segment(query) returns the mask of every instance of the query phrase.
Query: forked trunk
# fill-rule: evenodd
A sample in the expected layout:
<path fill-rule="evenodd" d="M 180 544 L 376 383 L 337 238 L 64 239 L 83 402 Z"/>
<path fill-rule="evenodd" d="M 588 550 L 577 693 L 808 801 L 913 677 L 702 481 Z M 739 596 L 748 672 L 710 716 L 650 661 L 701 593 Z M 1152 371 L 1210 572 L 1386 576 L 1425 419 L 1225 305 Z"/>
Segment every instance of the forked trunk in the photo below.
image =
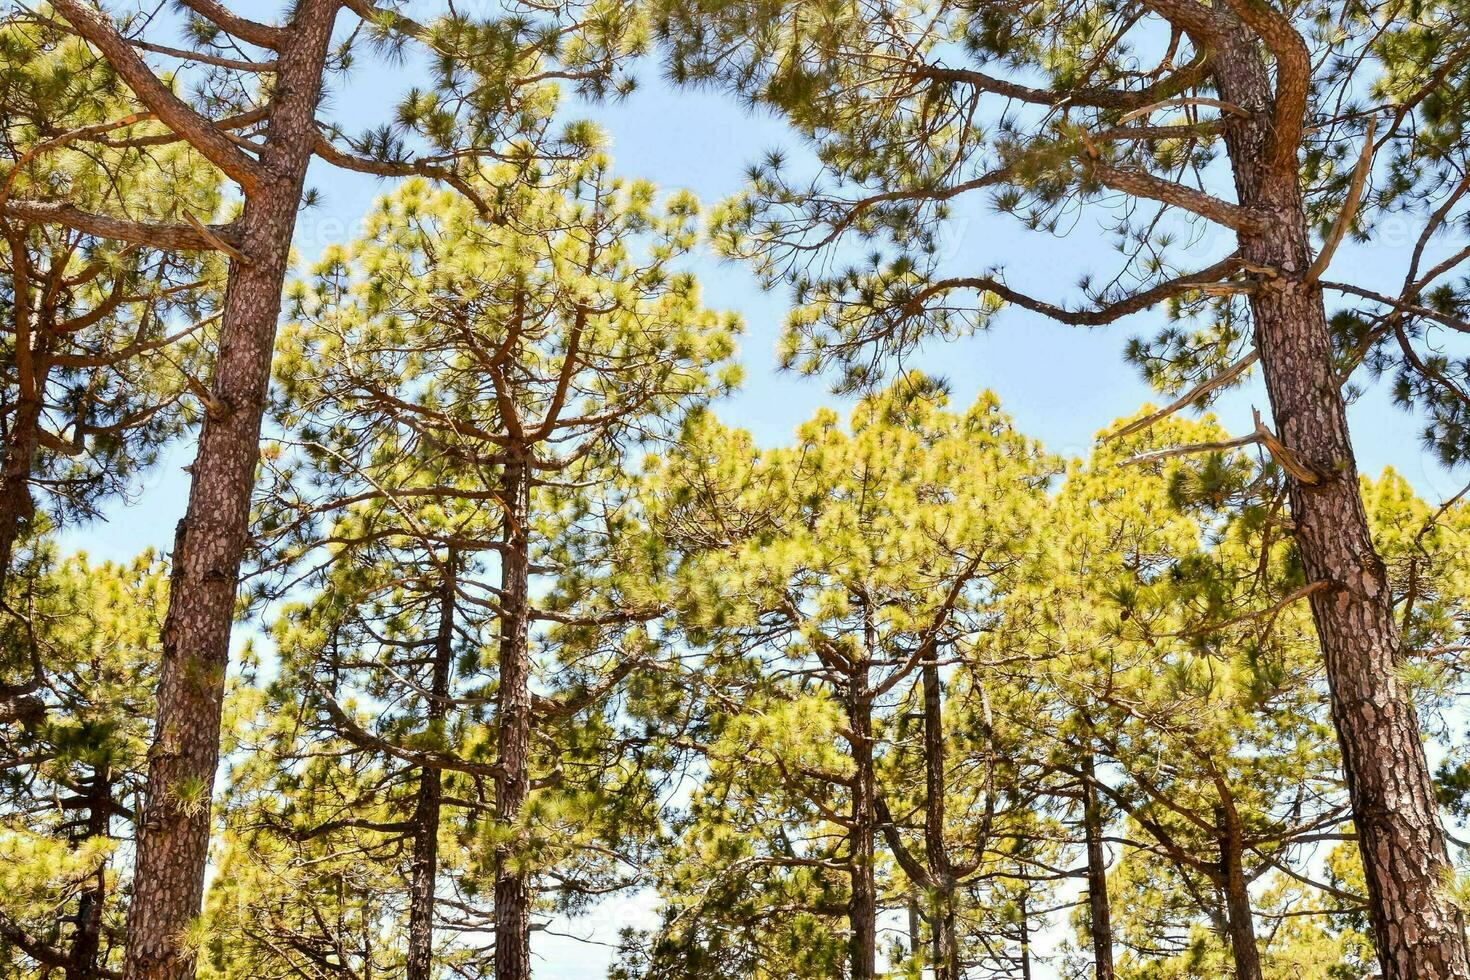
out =
<path fill-rule="evenodd" d="M 293 12 L 290 43 L 282 47 L 260 163 L 262 175 L 240 218 L 243 261 L 233 263 L 224 303 L 220 344 L 212 388 L 213 405 L 201 431 L 186 514 L 178 526 L 172 562 L 169 608 L 163 631 L 157 718 L 139 834 L 124 972 L 125 980 L 186 980 L 194 975 L 196 937 L 190 935 L 199 912 L 210 839 L 210 804 L 219 757 L 222 704 L 239 573 L 247 543 L 248 523 L 277 322 L 306 170 L 318 137 L 315 116 L 329 43 L 341 0 L 300 0 Z"/>

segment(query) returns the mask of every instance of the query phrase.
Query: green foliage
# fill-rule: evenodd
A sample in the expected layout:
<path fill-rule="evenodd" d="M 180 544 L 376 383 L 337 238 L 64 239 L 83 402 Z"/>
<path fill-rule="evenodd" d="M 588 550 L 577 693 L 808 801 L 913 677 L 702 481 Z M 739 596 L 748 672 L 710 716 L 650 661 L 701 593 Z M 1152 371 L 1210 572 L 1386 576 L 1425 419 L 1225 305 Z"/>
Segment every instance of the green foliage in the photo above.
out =
<path fill-rule="evenodd" d="M 166 609 L 167 580 L 160 562 L 149 553 L 128 566 L 94 565 L 81 555 L 59 561 L 51 548 L 41 547 L 21 571 L 25 581 L 8 600 L 26 611 L 0 632 L 0 647 L 6 660 L 39 666 L 38 713 L 0 727 L 0 814 L 0 922 L 8 927 L 0 943 L 0 963 L 7 975 L 34 976 L 35 949 L 68 957 L 78 942 L 82 911 L 90 901 L 97 917 L 98 967 L 120 965 L 127 862 L 117 860 L 121 844 L 134 834 L 132 807 L 144 783 L 158 661 L 157 638 Z"/>

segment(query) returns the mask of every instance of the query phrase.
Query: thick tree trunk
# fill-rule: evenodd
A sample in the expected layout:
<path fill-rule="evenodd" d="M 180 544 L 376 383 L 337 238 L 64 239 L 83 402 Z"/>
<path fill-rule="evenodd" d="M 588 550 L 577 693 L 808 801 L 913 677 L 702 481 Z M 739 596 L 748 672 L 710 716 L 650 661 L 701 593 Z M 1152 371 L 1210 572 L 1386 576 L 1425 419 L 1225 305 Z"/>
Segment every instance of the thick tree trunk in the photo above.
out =
<path fill-rule="evenodd" d="M 1307 580 L 1327 583 L 1310 598 L 1322 648 L 1335 722 L 1366 875 L 1375 938 L 1385 980 L 1465 980 L 1470 977 L 1463 918 L 1443 889 L 1450 865 L 1415 710 L 1398 672 L 1400 652 L 1385 569 L 1374 548 L 1361 496 L 1339 380 L 1335 373 L 1322 292 L 1303 281 L 1312 259 L 1296 167 L 1272 168 L 1270 161 L 1272 82 L 1254 41 L 1242 28 L 1217 55 L 1215 73 L 1222 99 L 1249 110 L 1249 118 L 1226 117 L 1225 134 L 1240 203 L 1272 215 L 1267 232 L 1239 235 L 1242 258 L 1280 271 L 1251 296 L 1256 341 L 1279 440 L 1297 459 L 1322 475 L 1315 486 L 1291 479 L 1289 500 Z"/>
<path fill-rule="evenodd" d="M 872 980 L 876 977 L 877 943 L 876 939 L 877 895 L 874 863 L 877 826 L 876 803 L 876 777 L 874 768 L 871 702 L 864 671 L 852 678 L 847 707 L 854 766 L 851 794 L 849 841 L 850 894 L 848 912 L 850 935 L 849 940 L 850 980 Z"/>
<path fill-rule="evenodd" d="M 441 809 L 442 771 L 426 767 L 420 770 L 413 824 L 413 842 L 410 870 L 410 913 L 406 980 L 430 980 L 433 964 L 433 935 L 436 903 L 437 851 Z M 432 695 L 426 709 L 427 728 L 436 745 L 443 739 L 453 654 L 455 595 L 455 557 L 452 550 L 446 560 L 447 570 L 441 596 L 429 689 Z"/>
<path fill-rule="evenodd" d="M 531 712 L 528 597 L 530 556 L 528 535 L 530 470 L 525 456 L 514 454 L 505 465 L 502 488 L 505 511 L 504 549 L 502 553 L 498 710 L 498 767 L 496 791 L 496 816 L 513 841 L 514 828 L 529 791 Z M 502 844 L 497 848 L 495 894 L 496 980 L 527 980 L 530 976 L 530 891 L 527 877 L 517 864 L 514 844 Z"/>
<path fill-rule="evenodd" d="M 99 956 L 101 945 L 104 906 L 106 899 L 106 863 L 104 859 L 93 874 L 91 882 L 79 897 L 73 938 L 64 973 L 66 980 L 95 980 L 99 975 Z M 112 780 L 106 769 L 94 769 L 87 790 L 88 816 L 83 832 L 83 840 L 109 837 L 112 802 Z"/>
<path fill-rule="evenodd" d="M 1263 980 L 1263 972 L 1254 929 L 1253 910 L 1243 866 L 1244 847 L 1238 815 L 1223 807 L 1218 813 L 1221 884 L 1225 902 L 1228 934 L 1235 968 L 1235 980 Z"/>
<path fill-rule="evenodd" d="M 220 719 L 239 572 L 247 542 L 248 523 L 274 340 L 305 174 L 318 134 L 315 119 L 326 55 L 340 0 L 301 0 L 294 8 L 290 43 L 282 46 L 261 161 L 262 175 L 240 218 L 242 250 L 247 260 L 233 265 L 225 298 L 220 346 L 212 385 L 213 406 L 201 432 L 186 515 L 179 525 L 172 561 L 170 604 L 163 632 L 157 719 L 138 843 L 124 974 L 126 980 L 179 980 L 193 976 L 195 951 L 187 937 L 199 911 L 210 836 L 210 806 L 219 753 Z"/>
<path fill-rule="evenodd" d="M 1113 943 L 1110 905 L 1107 883 L 1107 862 L 1103 839 L 1104 817 L 1096 786 L 1094 757 L 1090 753 L 1083 759 L 1083 823 L 1087 854 L 1087 881 L 1089 908 L 1089 931 L 1094 959 L 1094 980 L 1114 980 Z"/>

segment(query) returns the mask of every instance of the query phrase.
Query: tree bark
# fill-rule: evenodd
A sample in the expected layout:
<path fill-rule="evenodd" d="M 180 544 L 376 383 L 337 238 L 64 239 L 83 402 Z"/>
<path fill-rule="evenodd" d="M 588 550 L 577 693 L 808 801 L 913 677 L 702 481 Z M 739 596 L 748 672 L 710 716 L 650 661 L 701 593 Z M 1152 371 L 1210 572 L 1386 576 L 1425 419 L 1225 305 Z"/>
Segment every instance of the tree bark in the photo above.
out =
<path fill-rule="evenodd" d="M 247 542 L 249 514 L 278 317 L 306 170 L 318 135 L 315 117 L 330 39 L 341 0 L 299 0 L 293 11 L 289 44 L 283 44 L 260 161 L 261 177 L 248 195 L 240 224 L 243 261 L 233 264 L 226 293 L 210 410 L 201 431 L 186 515 L 178 527 L 172 565 L 169 608 L 163 632 L 157 719 L 139 835 L 124 973 L 125 980 L 183 980 L 194 975 L 195 950 L 187 939 L 199 910 L 210 837 L 210 804 L 219 754 L 220 719 L 239 572 Z"/>
<path fill-rule="evenodd" d="M 918 896 L 911 892 L 908 897 L 907 904 L 907 924 L 909 944 L 909 952 L 915 968 L 922 970 L 923 964 L 923 944 L 921 918 Z"/>
<path fill-rule="evenodd" d="M 503 487 L 505 531 L 501 574 L 498 715 L 498 773 L 496 779 L 496 817 L 513 841 L 514 828 L 529 791 L 531 713 L 528 594 L 530 556 L 528 530 L 531 473 L 525 455 L 513 452 L 504 467 Z M 513 843 L 497 846 L 495 896 L 496 980 L 530 980 L 530 892 L 526 873 L 517 866 Z"/>
<path fill-rule="evenodd" d="M 1244 844 L 1238 815 L 1230 807 L 1222 807 L 1218 813 L 1221 885 L 1225 901 L 1227 929 L 1234 963 L 1236 980 L 1263 980 L 1263 971 L 1254 929 L 1253 910 L 1243 866 Z"/>
<path fill-rule="evenodd" d="M 34 515 L 34 502 L 29 489 L 38 444 L 45 385 L 44 368 L 39 372 L 34 350 L 38 316 L 45 316 L 45 310 L 37 310 L 32 295 L 32 265 L 27 247 L 28 229 L 6 225 L 5 235 L 11 251 L 13 337 L 16 392 L 15 411 L 7 429 L 3 458 L 0 462 L 0 590 L 8 583 L 15 545 L 23 526 Z"/>
<path fill-rule="evenodd" d="M 1094 980 L 1114 980 L 1113 944 L 1110 903 L 1107 884 L 1107 862 L 1103 839 L 1104 816 L 1096 786 L 1094 757 L 1089 752 L 1083 759 L 1083 823 L 1087 854 L 1087 879 L 1089 910 L 1089 931 L 1094 959 Z"/>
<path fill-rule="evenodd" d="M 0 589 L 8 582 L 16 543 L 26 525 L 34 516 L 35 504 L 29 488 L 39 440 L 39 431 L 42 406 L 39 397 L 23 397 L 18 403 L 7 436 L 0 478 Z"/>
<path fill-rule="evenodd" d="M 424 766 L 420 771 L 413 823 L 413 843 L 410 868 L 410 913 L 406 980 L 430 980 L 432 972 L 437 869 L 437 850 L 441 811 L 442 771 Z M 441 596 L 429 689 L 432 695 L 426 707 L 427 728 L 437 748 L 444 735 L 453 653 L 455 594 L 455 556 L 452 549 L 446 561 L 446 572 Z"/>
<path fill-rule="evenodd" d="M 865 669 L 851 677 L 849 685 L 847 711 L 851 737 L 854 771 L 851 794 L 849 841 L 849 870 L 851 885 L 848 912 L 850 934 L 849 951 L 851 980 L 873 980 L 876 976 L 877 944 L 876 940 L 877 894 L 874 864 L 877 826 L 876 803 L 876 782 L 870 696 Z"/>
<path fill-rule="evenodd" d="M 1242 258 L 1279 271 L 1250 296 L 1256 343 L 1279 440 L 1295 458 L 1321 475 L 1315 486 L 1292 477 L 1288 494 L 1307 580 L 1327 582 L 1310 599 L 1324 657 L 1331 702 L 1366 874 L 1376 945 L 1386 980 L 1466 980 L 1470 975 L 1462 916 L 1443 889 L 1450 865 L 1416 713 L 1399 673 L 1400 645 L 1385 568 L 1374 547 L 1360 491 L 1340 383 L 1335 371 L 1321 288 L 1304 281 L 1312 256 L 1295 154 L 1284 165 L 1271 155 L 1275 92 L 1255 38 L 1242 25 L 1228 32 L 1216 57 L 1215 75 L 1222 99 L 1248 110 L 1247 118 L 1227 117 L 1223 134 L 1231 158 L 1239 204 L 1272 215 L 1265 232 L 1238 234 Z"/>

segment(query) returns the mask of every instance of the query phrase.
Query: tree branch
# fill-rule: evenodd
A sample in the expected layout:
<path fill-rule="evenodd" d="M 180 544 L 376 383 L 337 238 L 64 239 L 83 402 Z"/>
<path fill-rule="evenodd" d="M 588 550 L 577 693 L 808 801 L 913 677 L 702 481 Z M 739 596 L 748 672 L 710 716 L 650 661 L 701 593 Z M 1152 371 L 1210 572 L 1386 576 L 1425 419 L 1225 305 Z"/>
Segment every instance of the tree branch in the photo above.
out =
<path fill-rule="evenodd" d="M 159 119 L 172 128 L 249 194 L 253 191 L 260 174 L 259 164 L 216 128 L 214 123 L 179 99 L 142 60 L 131 44 L 100 11 L 77 0 L 52 0 L 52 7 L 67 20 L 75 31 L 97 49 L 133 92 Z"/>
<path fill-rule="evenodd" d="M 179 0 L 184 6 L 239 39 L 260 47 L 275 50 L 281 45 L 285 38 L 284 32 L 278 28 L 241 17 L 230 10 L 216 0 Z"/>
<path fill-rule="evenodd" d="M 1238 260 L 1232 256 L 1200 271 L 1167 281 L 1094 309 L 1086 310 L 1070 310 L 1017 291 L 995 277 L 963 277 L 937 281 L 916 295 L 912 303 L 921 304 L 931 296 L 952 288 L 966 288 L 993 293 L 1005 301 L 1066 324 L 1080 326 L 1101 326 L 1149 308 L 1165 300 L 1191 290 L 1226 286 L 1232 290 L 1252 288 L 1248 284 L 1223 282 L 1239 265 Z"/>
<path fill-rule="evenodd" d="M 238 239 L 233 225 L 210 225 L 207 236 L 189 224 L 171 224 L 136 221 L 83 211 L 68 203 L 9 200 L 0 205 L 0 216 L 14 218 L 22 222 L 59 225 L 100 237 L 176 251 L 217 251 L 221 242 L 237 247 Z"/>

